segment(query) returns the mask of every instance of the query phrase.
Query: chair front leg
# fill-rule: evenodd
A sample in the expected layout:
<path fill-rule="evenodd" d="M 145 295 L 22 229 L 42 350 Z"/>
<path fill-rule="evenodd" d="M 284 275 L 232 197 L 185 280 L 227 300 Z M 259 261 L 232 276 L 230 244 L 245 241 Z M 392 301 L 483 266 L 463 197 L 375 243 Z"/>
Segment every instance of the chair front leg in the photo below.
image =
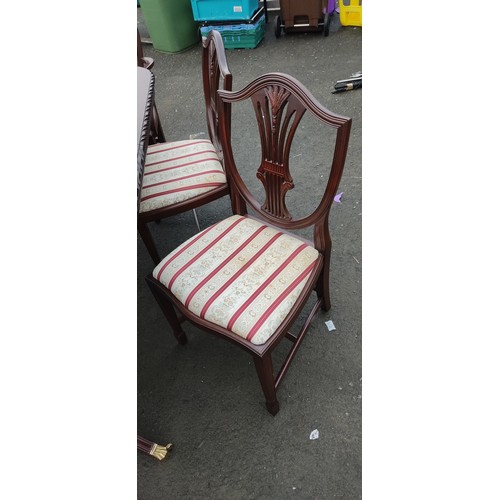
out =
<path fill-rule="evenodd" d="M 180 322 L 175 309 L 169 299 L 160 288 L 156 279 L 150 275 L 146 277 L 146 281 L 152 293 L 173 330 L 174 335 L 179 344 L 184 345 L 187 343 L 187 337 L 181 326 Z"/>
<path fill-rule="evenodd" d="M 160 260 L 161 260 L 155 244 L 149 229 L 146 223 L 138 221 L 138 230 L 141 237 L 145 245 L 147 250 L 151 257 L 155 265 L 159 264 Z"/>
<path fill-rule="evenodd" d="M 273 416 L 277 414 L 279 410 L 279 403 L 276 396 L 276 387 L 274 379 L 272 362 L 272 358 L 270 352 L 262 357 L 254 355 L 254 362 L 261 385 L 263 391 L 266 399 L 266 406 L 268 410 Z"/>

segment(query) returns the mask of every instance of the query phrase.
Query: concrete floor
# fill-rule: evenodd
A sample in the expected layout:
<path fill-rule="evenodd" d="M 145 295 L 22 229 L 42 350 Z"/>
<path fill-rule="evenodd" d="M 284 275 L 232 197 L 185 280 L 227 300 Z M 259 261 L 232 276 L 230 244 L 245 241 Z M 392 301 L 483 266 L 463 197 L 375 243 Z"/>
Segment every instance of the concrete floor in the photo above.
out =
<path fill-rule="evenodd" d="M 226 50 L 228 63 L 233 75 L 233 88 L 238 89 L 260 74 L 270 71 L 285 72 L 299 79 L 326 108 L 353 119 L 348 155 L 339 191 L 344 193 L 342 203 L 333 205 L 330 218 L 333 247 L 331 274 L 332 310 L 318 314 L 278 392 L 280 411 L 274 418 L 268 414 L 251 358 L 246 353 L 219 339 L 187 326 L 188 344 L 180 347 L 143 279 L 154 267 L 139 237 L 137 250 L 138 346 L 137 433 L 163 445 L 171 441 L 175 447 L 167 459 L 160 461 L 138 451 L 137 458 L 138 498 L 142 500 L 167 499 L 361 499 L 361 415 L 362 411 L 361 296 L 361 187 L 361 127 L 362 89 L 333 95 L 334 83 L 362 69 L 362 28 L 340 27 L 338 16 L 334 18 L 328 38 L 316 33 L 287 34 L 276 40 L 273 26 L 274 12 L 270 12 L 264 40 L 256 49 Z M 179 54 L 161 53 L 145 42 L 144 54 L 155 59 L 156 100 L 167 140 L 187 139 L 192 135 L 207 136 L 203 105 L 199 44 Z M 196 232 L 193 213 L 186 213 L 152 226 L 153 234 L 163 255 Z M 230 213 L 229 200 L 223 199 L 199 209 L 197 213 L 202 229 Z M 252 138 L 243 121 L 236 118 L 233 122 L 242 147 L 242 159 L 251 154 Z M 306 186 L 303 197 L 296 198 L 298 207 L 313 196 L 323 179 L 308 172 L 301 174 Z M 317 164 L 329 153 L 322 138 L 306 133 L 306 141 L 312 142 Z M 143 39 L 149 37 L 139 7 L 138 26 Z M 337 329 L 330 333 L 324 324 L 330 318 Z M 311 441 L 310 433 L 319 430 L 319 438 Z"/>

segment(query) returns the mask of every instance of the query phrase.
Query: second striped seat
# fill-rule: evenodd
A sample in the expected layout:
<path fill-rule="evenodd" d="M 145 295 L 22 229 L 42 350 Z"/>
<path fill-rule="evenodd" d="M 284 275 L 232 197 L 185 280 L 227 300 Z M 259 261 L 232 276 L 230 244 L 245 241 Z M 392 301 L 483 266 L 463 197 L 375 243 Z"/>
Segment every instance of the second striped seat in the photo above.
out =
<path fill-rule="evenodd" d="M 225 185 L 226 177 L 223 168 L 213 145 L 209 140 L 192 141 L 186 140 L 167 143 L 162 143 L 149 146 L 146 157 L 139 213 L 146 212 L 185 201 Z"/>

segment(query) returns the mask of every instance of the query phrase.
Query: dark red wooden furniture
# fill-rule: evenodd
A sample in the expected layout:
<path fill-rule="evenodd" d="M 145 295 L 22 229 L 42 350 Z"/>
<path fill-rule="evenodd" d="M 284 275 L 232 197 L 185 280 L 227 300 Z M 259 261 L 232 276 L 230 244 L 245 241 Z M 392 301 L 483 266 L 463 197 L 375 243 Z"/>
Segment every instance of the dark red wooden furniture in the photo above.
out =
<path fill-rule="evenodd" d="M 149 143 L 152 144 L 166 141 L 157 109 L 155 102 L 153 105 L 152 112 L 150 130 L 150 134 Z M 153 68 L 154 64 L 154 60 L 149 57 L 144 57 L 142 46 L 142 43 L 139 31 L 137 28 L 137 66 L 145 68 L 149 70 Z"/>
<path fill-rule="evenodd" d="M 150 128 L 152 112 L 154 105 L 154 76 L 149 70 L 139 66 L 137 69 L 137 176 L 137 195 L 138 203 L 142 184 L 145 156 L 150 136 Z M 172 445 L 161 446 L 138 435 L 137 440 L 137 445 L 138 449 L 155 457 L 160 460 L 166 456 Z"/>
<path fill-rule="evenodd" d="M 139 205 L 143 179 L 146 153 L 149 142 L 149 138 L 152 110 L 154 106 L 154 76 L 149 70 L 139 66 L 137 69 L 137 201 Z"/>
<path fill-rule="evenodd" d="M 148 150 L 145 169 L 145 181 L 143 185 L 138 216 L 138 230 L 153 261 L 156 265 L 160 260 L 159 254 L 148 227 L 148 223 L 194 209 L 227 195 L 229 192 L 223 164 L 222 148 L 220 144 L 217 103 L 218 99 L 217 90 L 221 88 L 231 91 L 232 85 L 232 76 L 227 65 L 223 42 L 219 32 L 212 30 L 202 44 L 202 72 L 207 124 L 210 140 L 177 141 L 151 145 Z"/>
<path fill-rule="evenodd" d="M 165 446 L 158 445 L 158 444 L 151 441 L 140 436 L 137 436 L 137 448 L 141 451 L 150 455 L 159 460 L 161 460 L 167 456 L 173 445 L 169 443 Z"/>
<path fill-rule="evenodd" d="M 301 83 L 286 74 L 270 73 L 257 78 L 239 92 L 219 91 L 221 135 L 234 215 L 212 226 L 183 244 L 166 256 L 146 279 L 151 290 L 168 320 L 179 343 L 184 345 L 187 340 L 179 319 L 186 318 L 202 329 L 228 340 L 252 355 L 269 411 L 273 416 L 280 410 L 276 392 L 318 309 L 329 310 L 331 306 L 329 285 L 331 242 L 329 227 L 329 212 L 343 172 L 351 126 L 351 119 L 332 113 L 322 106 Z M 306 112 L 316 119 L 317 127 L 327 127 L 335 138 L 324 146 L 331 154 L 331 165 L 324 179 L 324 191 L 318 204 L 307 214 L 297 218 L 292 215 L 286 203 L 286 194 L 295 187 L 289 166 L 290 151 L 299 124 Z M 261 145 L 261 159 L 255 174 L 264 187 L 265 201 L 259 202 L 244 181 L 239 172 L 248 172 L 249 165 L 236 165 L 232 148 L 239 138 L 231 138 L 230 125 L 231 107 L 248 100 L 253 104 Z M 272 352 L 284 338 L 292 344 L 284 363 L 276 375 L 273 369 Z M 298 333 L 294 336 L 290 330 L 314 290 L 317 298 Z M 293 232 L 310 228 L 313 241 L 306 241 Z M 310 176 L 319 175 L 312 164 L 301 165 Z"/>

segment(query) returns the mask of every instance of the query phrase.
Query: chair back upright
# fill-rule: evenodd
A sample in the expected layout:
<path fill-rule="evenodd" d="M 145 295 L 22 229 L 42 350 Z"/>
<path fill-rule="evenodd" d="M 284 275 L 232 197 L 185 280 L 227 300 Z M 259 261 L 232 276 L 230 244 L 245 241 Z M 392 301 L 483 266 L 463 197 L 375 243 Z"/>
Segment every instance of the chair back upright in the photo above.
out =
<path fill-rule="evenodd" d="M 215 30 L 211 30 L 202 42 L 202 75 L 208 133 L 211 141 L 214 146 L 221 161 L 223 162 L 222 148 L 219 131 L 218 100 L 217 90 L 222 89 L 228 91 L 232 91 L 232 75 L 228 67 L 223 40 L 221 34 Z"/>

